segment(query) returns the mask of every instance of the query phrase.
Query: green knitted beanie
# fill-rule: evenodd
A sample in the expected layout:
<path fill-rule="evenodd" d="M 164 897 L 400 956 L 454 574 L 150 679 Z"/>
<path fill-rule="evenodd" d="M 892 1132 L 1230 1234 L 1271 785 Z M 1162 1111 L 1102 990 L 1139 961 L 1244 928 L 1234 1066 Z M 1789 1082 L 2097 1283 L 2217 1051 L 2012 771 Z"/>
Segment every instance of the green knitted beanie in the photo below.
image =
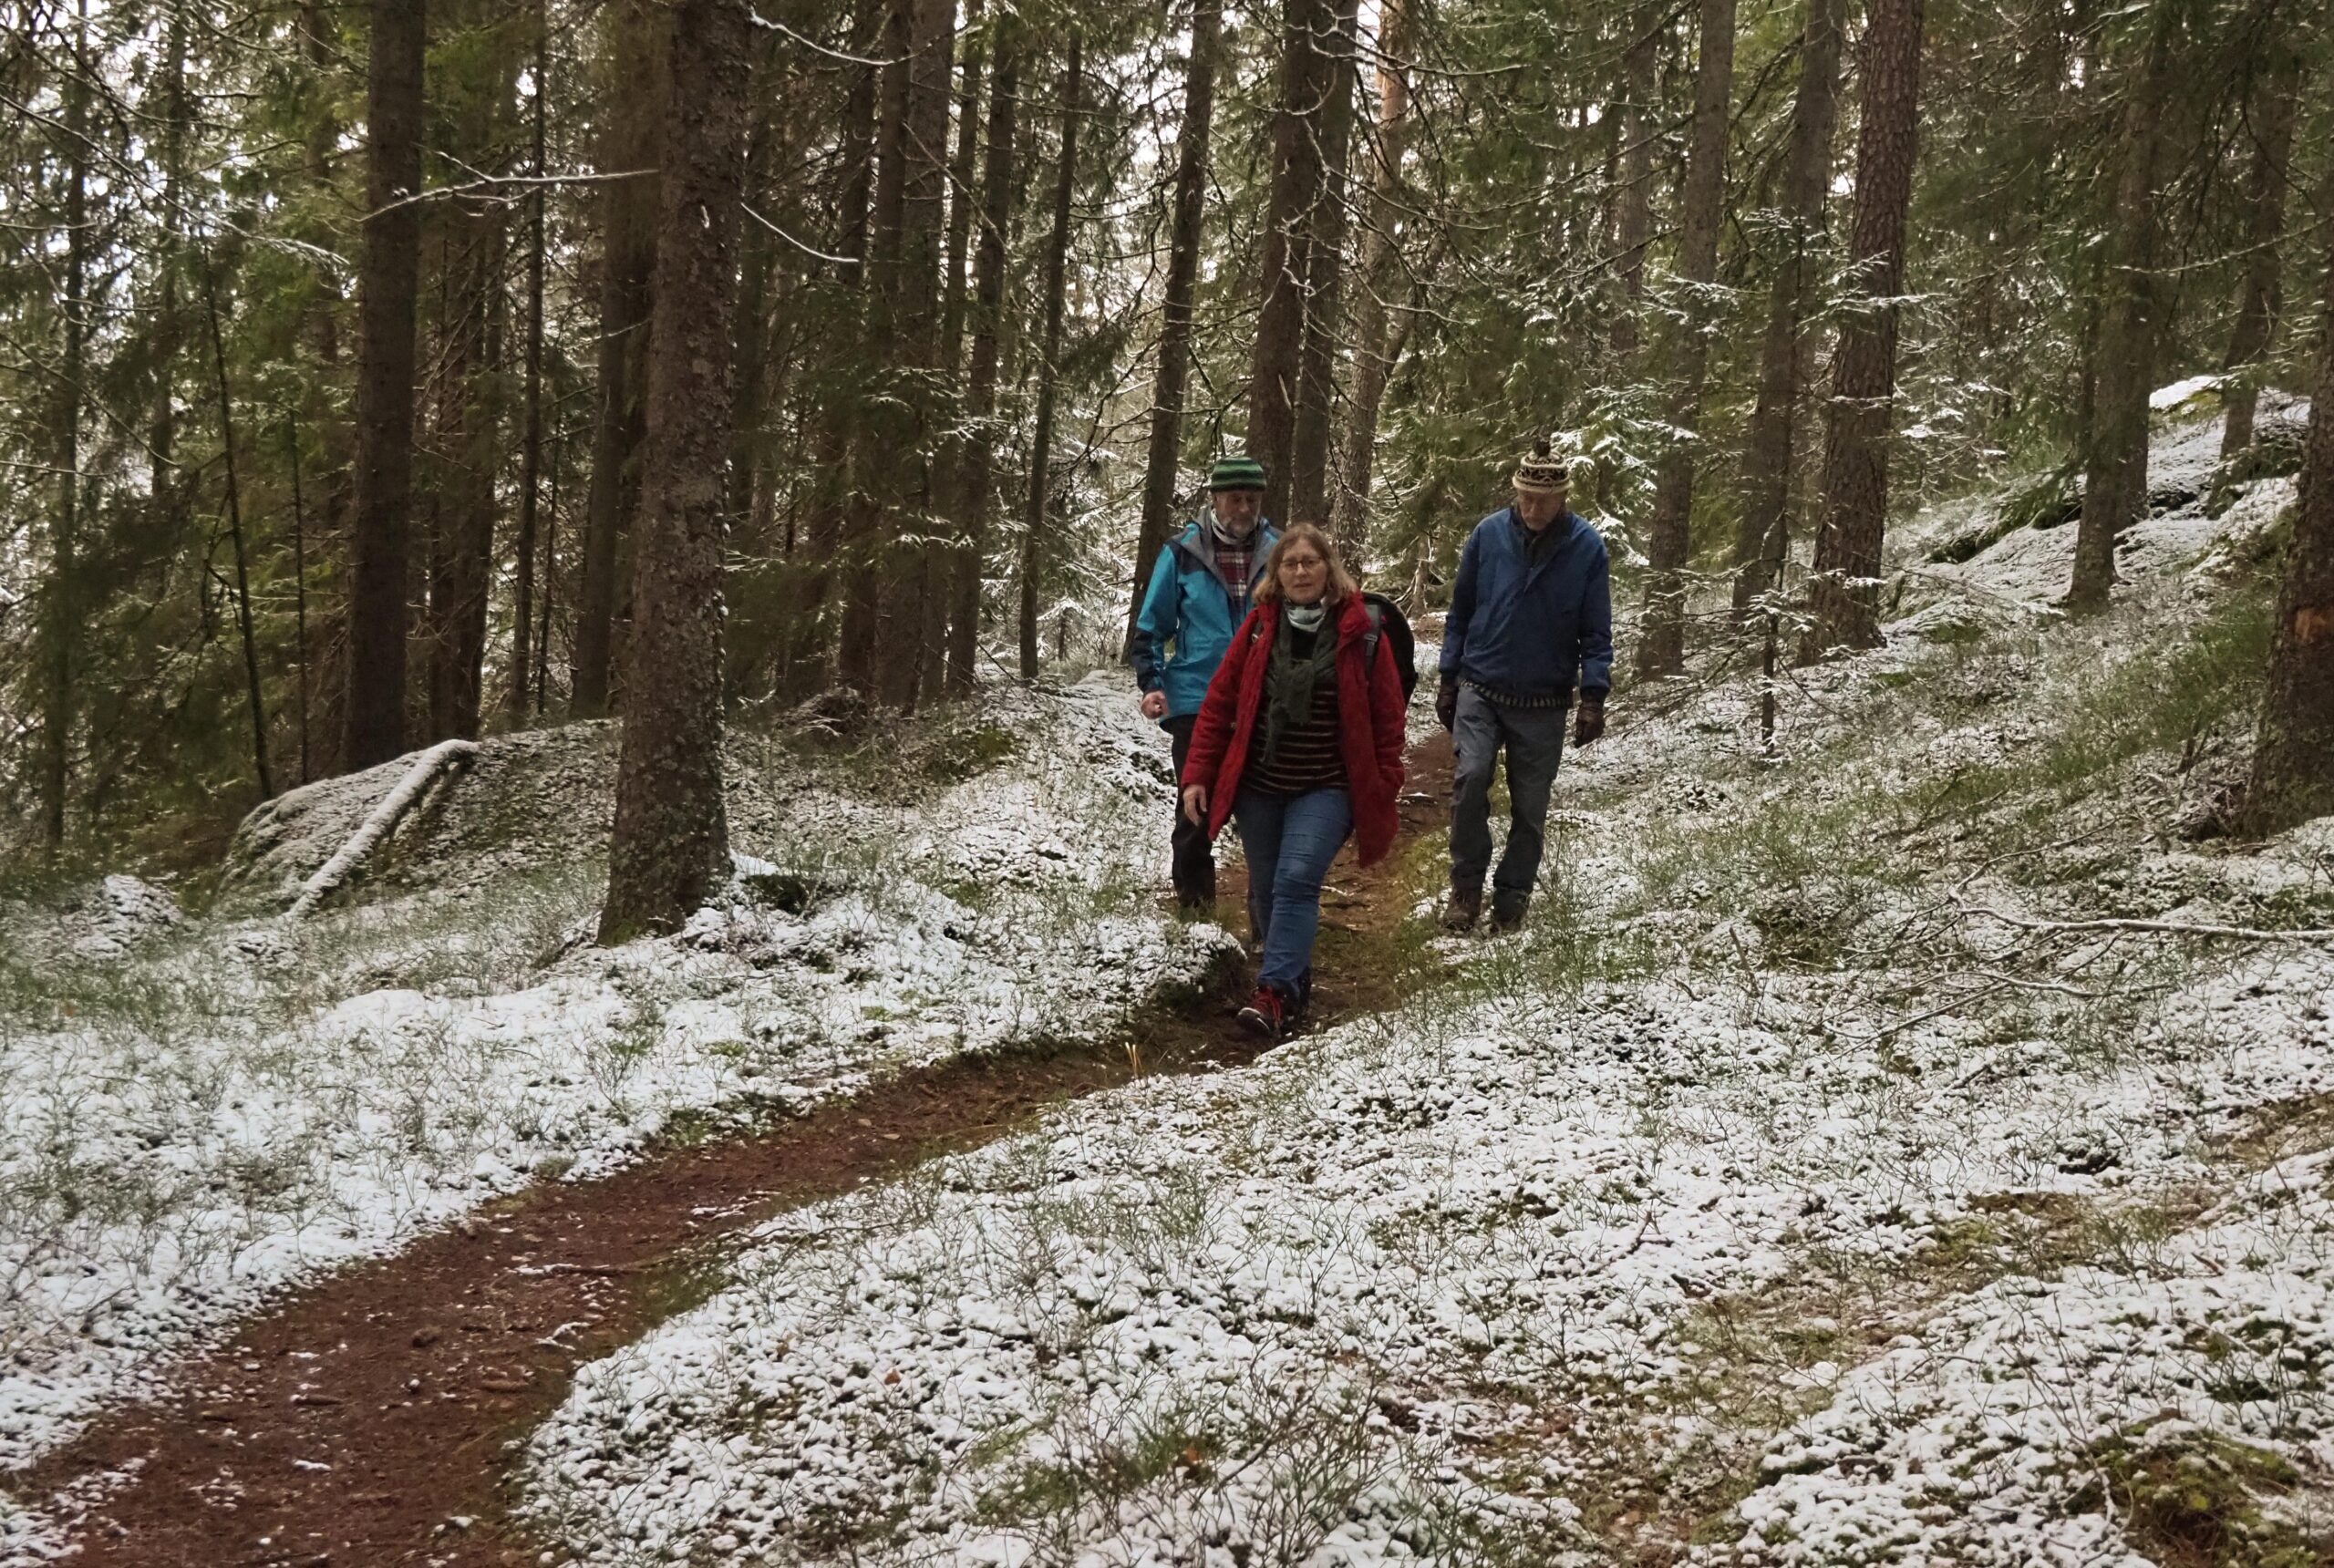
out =
<path fill-rule="evenodd" d="M 1234 456 L 1219 459 L 1213 465 L 1206 488 L 1212 491 L 1265 489 L 1266 483 L 1265 470 L 1261 463 L 1248 456 Z"/>

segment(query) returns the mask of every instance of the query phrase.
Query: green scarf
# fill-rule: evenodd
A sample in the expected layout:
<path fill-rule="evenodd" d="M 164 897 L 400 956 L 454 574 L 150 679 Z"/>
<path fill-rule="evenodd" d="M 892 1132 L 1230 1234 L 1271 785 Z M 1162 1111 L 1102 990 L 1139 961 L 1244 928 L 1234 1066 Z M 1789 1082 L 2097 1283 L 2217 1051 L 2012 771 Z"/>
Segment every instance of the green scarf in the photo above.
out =
<path fill-rule="evenodd" d="M 1297 631 L 1289 614 L 1291 607 L 1284 603 L 1269 657 L 1265 685 L 1265 716 L 1260 765 L 1267 766 L 1275 759 L 1284 736 L 1310 718 L 1317 680 L 1334 677 L 1334 662 L 1337 642 L 1337 616 L 1333 608 L 1322 615 L 1309 656 L 1299 657 L 1295 648 Z"/>

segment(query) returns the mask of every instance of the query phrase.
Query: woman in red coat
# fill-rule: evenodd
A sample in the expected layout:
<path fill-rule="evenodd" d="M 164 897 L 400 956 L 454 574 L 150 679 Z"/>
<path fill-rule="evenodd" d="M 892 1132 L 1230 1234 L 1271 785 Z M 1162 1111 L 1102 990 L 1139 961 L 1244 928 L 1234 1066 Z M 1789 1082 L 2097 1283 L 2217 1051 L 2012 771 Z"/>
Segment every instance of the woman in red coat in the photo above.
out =
<path fill-rule="evenodd" d="M 1301 1016 L 1307 998 L 1323 881 L 1337 850 L 1350 831 L 1365 867 L 1385 857 L 1396 834 L 1407 707 L 1394 655 L 1328 537 L 1317 526 L 1297 523 L 1285 532 L 1269 557 L 1254 609 L 1238 630 L 1205 695 L 1182 779 L 1183 811 L 1213 838 L 1228 817 L 1236 821 L 1247 864 L 1251 921 L 1261 954 L 1258 990 L 1239 1016 L 1267 1037 L 1279 1036 Z"/>

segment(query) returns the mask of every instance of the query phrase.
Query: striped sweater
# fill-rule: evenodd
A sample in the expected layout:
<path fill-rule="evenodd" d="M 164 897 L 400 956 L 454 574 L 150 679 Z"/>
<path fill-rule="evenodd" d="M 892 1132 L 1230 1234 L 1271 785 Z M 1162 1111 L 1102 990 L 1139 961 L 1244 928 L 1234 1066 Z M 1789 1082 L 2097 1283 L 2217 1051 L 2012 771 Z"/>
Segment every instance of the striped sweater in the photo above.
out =
<path fill-rule="evenodd" d="M 1342 787 L 1348 782 L 1339 728 L 1337 681 L 1327 673 L 1315 683 L 1311 709 L 1303 723 L 1292 726 L 1282 737 L 1278 752 L 1268 763 L 1263 755 L 1266 726 L 1260 721 L 1253 733 L 1244 783 L 1267 795 L 1295 796 L 1323 789 Z M 1292 652 L 1300 660 L 1311 657 L 1316 634 L 1296 632 Z"/>

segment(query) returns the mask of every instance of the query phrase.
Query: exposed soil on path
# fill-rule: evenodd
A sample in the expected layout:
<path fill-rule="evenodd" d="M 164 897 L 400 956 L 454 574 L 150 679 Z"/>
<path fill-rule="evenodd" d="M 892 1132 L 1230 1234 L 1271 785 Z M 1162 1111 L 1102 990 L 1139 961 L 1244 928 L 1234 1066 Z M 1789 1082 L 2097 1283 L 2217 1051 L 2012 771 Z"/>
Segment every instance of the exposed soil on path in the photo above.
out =
<path fill-rule="evenodd" d="M 725 1243 L 773 1212 L 819 1201 L 1021 1128 L 1044 1108 L 1125 1082 L 1134 1071 L 1200 1071 L 1252 1060 L 1255 1044 L 1231 1025 L 1226 995 L 1141 1020 L 1124 1047 L 957 1060 L 910 1073 L 758 1135 L 663 1150 L 603 1181 L 538 1186 L 477 1212 L 461 1225 L 294 1293 L 219 1349 L 187 1360 L 168 1377 L 172 1394 L 109 1416 L 10 1488 L 28 1501 L 89 1486 L 72 1529 L 77 1563 L 119 1568 L 350 1568 L 413 1563 L 501 1568 L 537 1563 L 540 1548 L 501 1523 L 508 1449 L 564 1398 L 573 1369 L 636 1338 L 718 1284 Z M 1325 1023 L 1388 1003 L 1395 966 L 1374 958 L 1408 913 L 1397 858 L 1364 873 L 1345 851 L 1329 877 L 1316 1011 Z M 1446 737 L 1414 750 L 1403 806 L 1406 842 L 1441 820 L 1451 759 Z M 1228 872 L 1223 918 L 1237 928 L 1244 883 Z"/>

